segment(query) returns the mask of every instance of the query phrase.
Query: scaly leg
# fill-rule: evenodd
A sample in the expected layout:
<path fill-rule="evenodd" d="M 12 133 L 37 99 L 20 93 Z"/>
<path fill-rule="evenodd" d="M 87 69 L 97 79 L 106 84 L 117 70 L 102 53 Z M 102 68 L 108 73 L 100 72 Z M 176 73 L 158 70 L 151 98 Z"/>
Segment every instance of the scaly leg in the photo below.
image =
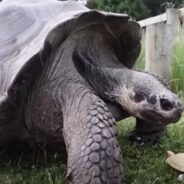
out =
<path fill-rule="evenodd" d="M 67 165 L 68 169 L 67 173 L 67 177 L 70 183 L 71 184 L 122 184 L 122 164 L 120 151 L 116 137 L 115 121 L 108 109 L 103 101 L 89 91 L 85 91 L 83 88 L 79 90 L 75 90 L 75 93 L 72 94 L 71 90 L 63 99 L 62 105 L 63 109 L 63 132 L 67 150 L 68 154 L 68 161 Z"/>
<path fill-rule="evenodd" d="M 136 121 L 136 125 L 135 130 L 132 131 L 129 138 L 132 142 L 135 142 L 141 145 L 152 145 L 160 142 L 160 139 L 165 135 L 166 127 L 166 126 L 162 124 L 145 121 L 137 118 Z"/>

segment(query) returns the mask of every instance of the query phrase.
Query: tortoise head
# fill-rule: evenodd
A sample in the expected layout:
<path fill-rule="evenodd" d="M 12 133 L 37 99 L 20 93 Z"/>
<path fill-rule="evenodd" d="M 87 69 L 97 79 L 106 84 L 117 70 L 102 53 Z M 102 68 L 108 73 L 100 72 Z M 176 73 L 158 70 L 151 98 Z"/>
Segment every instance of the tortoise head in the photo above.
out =
<path fill-rule="evenodd" d="M 129 83 L 128 81 L 125 86 L 123 83 L 121 89 L 121 94 L 117 99 L 122 106 L 131 114 L 135 116 L 145 120 L 154 121 L 162 123 L 172 123 L 176 122 L 180 119 L 182 111 L 182 104 L 178 97 L 164 86 L 161 82 L 151 75 L 147 73 L 138 72 L 134 71 L 130 71 L 132 72 L 131 78 L 128 79 Z"/>
<path fill-rule="evenodd" d="M 182 104 L 177 95 L 173 93 L 166 87 L 156 78 L 150 74 L 143 72 L 139 72 L 125 68 L 117 69 L 113 68 L 97 67 L 93 65 L 88 62 L 89 58 L 83 55 L 79 52 L 74 52 L 73 57 L 74 62 L 76 67 L 81 75 L 85 77 L 85 79 L 95 92 L 103 98 L 121 105 L 121 107 L 131 115 L 150 122 L 158 122 L 166 124 L 171 123 L 177 122 L 180 118 L 182 113 Z"/>

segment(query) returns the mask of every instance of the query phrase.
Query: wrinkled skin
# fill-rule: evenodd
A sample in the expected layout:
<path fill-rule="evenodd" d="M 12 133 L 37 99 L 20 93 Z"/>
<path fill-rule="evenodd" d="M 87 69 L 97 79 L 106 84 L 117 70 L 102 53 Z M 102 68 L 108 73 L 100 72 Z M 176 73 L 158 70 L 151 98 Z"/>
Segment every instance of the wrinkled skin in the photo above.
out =
<path fill-rule="evenodd" d="M 127 53 L 128 41 L 121 35 L 113 35 L 108 25 L 104 24 L 95 23 L 74 31 L 66 38 L 64 42 L 53 49 L 53 46 L 46 42 L 45 48 L 40 55 L 42 55 L 40 65 L 36 61 L 40 59 L 39 55 L 34 56 L 27 66 L 22 70 L 11 87 L 8 92 L 8 99 L 4 103 L 1 110 L 2 118 L 0 122 L 6 122 L 1 133 L 13 130 L 15 135 L 7 135 L 3 134 L 5 142 L 12 140 L 25 140 L 50 143 L 54 141 L 60 143 L 61 147 L 64 141 L 68 155 L 67 164 L 67 177 L 70 184 L 119 184 L 123 183 L 123 179 L 122 160 L 118 143 L 116 137 L 115 119 L 122 119 L 128 116 L 133 115 L 143 122 L 137 129 L 149 132 L 149 128 L 145 128 L 148 122 L 153 121 L 150 123 L 158 122 L 162 127 L 169 123 L 178 121 L 181 115 L 181 104 L 178 98 L 153 77 L 148 74 L 133 71 L 128 69 L 132 67 L 131 57 Z M 128 68 L 123 67 L 122 60 L 129 58 L 129 64 L 124 63 Z M 151 129 L 155 127 L 154 124 Z"/>

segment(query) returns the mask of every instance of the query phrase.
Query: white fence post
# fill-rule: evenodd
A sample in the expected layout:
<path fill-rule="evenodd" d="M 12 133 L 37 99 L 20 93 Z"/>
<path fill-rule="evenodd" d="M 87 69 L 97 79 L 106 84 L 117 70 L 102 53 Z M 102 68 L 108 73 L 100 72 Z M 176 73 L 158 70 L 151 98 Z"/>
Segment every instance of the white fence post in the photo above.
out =
<path fill-rule="evenodd" d="M 153 74 L 161 76 L 168 80 L 172 79 L 171 78 L 171 59 L 172 39 L 172 32 L 171 27 L 166 24 L 162 23 L 158 23 L 148 26 L 146 29 L 146 34 L 145 53 L 145 62 L 146 60 L 145 66 L 145 70 Z"/>
<path fill-rule="evenodd" d="M 172 55 L 170 54 L 172 53 L 173 39 L 175 31 L 176 24 L 178 16 L 177 15 L 177 10 L 173 8 L 171 8 L 166 10 L 166 23 L 162 22 L 150 25 L 146 27 L 146 41 L 145 46 L 146 52 L 145 50 L 146 55 L 145 57 L 146 61 L 145 66 L 145 70 L 149 72 L 163 77 L 169 81 L 170 81 L 172 75 L 171 60 Z"/>
<path fill-rule="evenodd" d="M 177 26 L 178 28 L 179 22 L 179 11 L 177 9 L 173 8 L 169 8 L 166 10 L 167 24 L 171 26 L 173 33 L 173 37 L 175 33 L 176 31 Z"/>

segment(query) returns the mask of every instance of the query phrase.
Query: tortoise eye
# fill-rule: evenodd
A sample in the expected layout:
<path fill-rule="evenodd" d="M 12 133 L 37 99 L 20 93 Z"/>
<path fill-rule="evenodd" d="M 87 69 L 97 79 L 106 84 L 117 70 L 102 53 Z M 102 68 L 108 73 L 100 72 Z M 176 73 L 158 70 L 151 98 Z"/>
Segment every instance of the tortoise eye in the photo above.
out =
<path fill-rule="evenodd" d="M 144 100 L 145 98 L 144 94 L 142 93 L 136 93 L 134 97 L 134 101 L 137 103 L 138 103 Z"/>

